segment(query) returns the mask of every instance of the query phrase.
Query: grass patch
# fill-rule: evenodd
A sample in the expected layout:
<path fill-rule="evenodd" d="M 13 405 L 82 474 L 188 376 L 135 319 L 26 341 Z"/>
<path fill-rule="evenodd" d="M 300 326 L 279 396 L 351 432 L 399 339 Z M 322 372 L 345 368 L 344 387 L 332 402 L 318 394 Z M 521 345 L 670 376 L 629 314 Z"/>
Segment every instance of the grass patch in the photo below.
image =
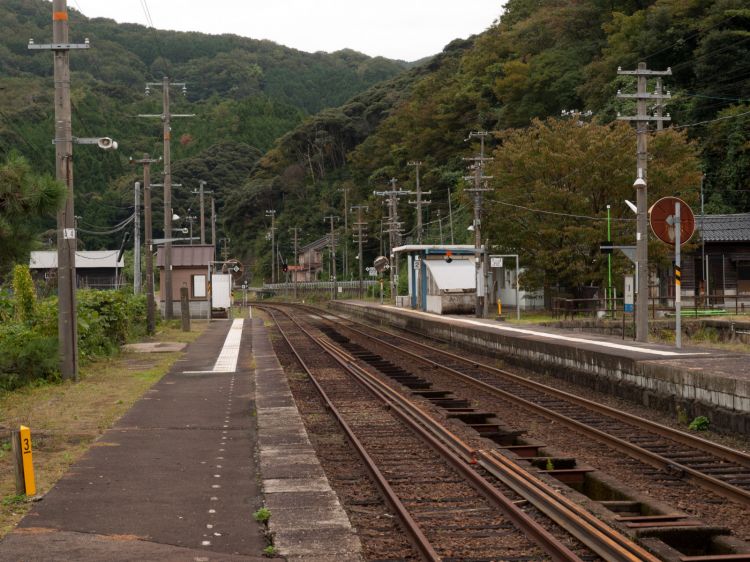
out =
<path fill-rule="evenodd" d="M 0 495 L 0 539 L 11 530 L 29 510 L 29 503 L 12 501 L 15 494 L 14 472 L 7 431 L 22 424 L 31 427 L 34 452 L 34 466 L 38 494 L 46 494 L 57 481 L 88 449 L 93 441 L 108 429 L 156 382 L 164 375 L 182 353 L 133 353 L 129 352 L 87 363 L 80 371 L 79 381 L 31 386 L 0 394 Z M 156 335 L 147 341 L 192 342 L 207 328 L 207 322 L 193 322 L 191 332 L 182 332 L 178 323 L 163 324 Z"/>

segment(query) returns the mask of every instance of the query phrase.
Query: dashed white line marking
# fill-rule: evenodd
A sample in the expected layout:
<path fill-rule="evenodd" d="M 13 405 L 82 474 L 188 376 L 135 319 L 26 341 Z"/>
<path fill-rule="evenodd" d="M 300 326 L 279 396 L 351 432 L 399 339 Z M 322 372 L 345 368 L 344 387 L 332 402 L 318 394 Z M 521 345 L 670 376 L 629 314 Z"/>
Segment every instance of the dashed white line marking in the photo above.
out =
<path fill-rule="evenodd" d="M 211 545 L 211 541 L 207 540 L 205 540 L 201 542 L 202 547 L 203 546 L 209 546 Z"/>

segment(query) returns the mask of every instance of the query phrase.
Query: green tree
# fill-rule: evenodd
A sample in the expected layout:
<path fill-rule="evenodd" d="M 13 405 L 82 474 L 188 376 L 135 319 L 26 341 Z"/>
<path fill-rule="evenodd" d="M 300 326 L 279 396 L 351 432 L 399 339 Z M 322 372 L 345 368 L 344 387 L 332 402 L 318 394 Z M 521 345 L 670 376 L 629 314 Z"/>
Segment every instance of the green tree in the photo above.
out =
<path fill-rule="evenodd" d="M 584 286 L 599 286 L 605 277 L 606 259 L 602 258 L 598 246 L 606 236 L 607 204 L 611 205 L 614 243 L 625 245 L 635 244 L 635 216 L 624 206 L 624 199 L 634 199 L 633 179 L 635 174 L 635 138 L 631 127 L 622 123 L 604 125 L 583 123 L 576 119 L 549 119 L 545 121 L 535 120 L 529 128 L 509 130 L 499 134 L 501 145 L 494 153 L 494 161 L 488 165 L 488 174 L 494 176 L 494 190 L 488 197 L 486 225 L 491 244 L 511 253 L 519 253 L 527 269 L 523 284 L 530 289 L 553 287 L 569 290 Z M 649 188 L 649 204 L 662 196 L 679 194 L 690 204 L 695 204 L 700 175 L 696 147 L 687 141 L 685 134 L 666 130 L 650 139 Z M 654 262 L 667 255 L 665 249 L 654 243 L 651 255 Z"/>
<path fill-rule="evenodd" d="M 14 267 L 13 272 L 13 286 L 15 305 L 15 313 L 16 317 L 19 321 L 28 323 L 34 320 L 36 307 L 36 297 L 32 278 L 30 272 L 29 266 L 24 264 L 19 264 Z"/>
<path fill-rule="evenodd" d="M 65 186 L 58 182 L 48 175 L 40 175 L 33 173 L 27 160 L 13 152 L 0 167 L 0 264 L 6 271 L 12 263 L 26 259 L 40 225 L 39 219 L 50 216 L 58 210 L 65 197 Z"/>

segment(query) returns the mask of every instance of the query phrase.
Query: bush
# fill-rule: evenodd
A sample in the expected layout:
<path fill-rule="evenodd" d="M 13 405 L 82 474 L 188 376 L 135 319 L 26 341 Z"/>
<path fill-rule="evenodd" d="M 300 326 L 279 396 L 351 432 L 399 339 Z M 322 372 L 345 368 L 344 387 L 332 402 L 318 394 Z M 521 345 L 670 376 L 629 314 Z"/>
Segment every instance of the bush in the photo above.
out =
<path fill-rule="evenodd" d="M 58 376 L 58 343 L 56 335 L 46 336 L 37 332 L 35 328 L 19 323 L 0 325 L 0 390 L 11 390 L 38 380 L 55 381 Z"/>
<path fill-rule="evenodd" d="M 123 292 L 113 291 L 81 290 L 78 294 L 78 319 L 79 353 L 86 358 L 111 354 L 129 339 L 145 333 L 146 302 L 144 296 L 137 296 L 129 295 Z"/>

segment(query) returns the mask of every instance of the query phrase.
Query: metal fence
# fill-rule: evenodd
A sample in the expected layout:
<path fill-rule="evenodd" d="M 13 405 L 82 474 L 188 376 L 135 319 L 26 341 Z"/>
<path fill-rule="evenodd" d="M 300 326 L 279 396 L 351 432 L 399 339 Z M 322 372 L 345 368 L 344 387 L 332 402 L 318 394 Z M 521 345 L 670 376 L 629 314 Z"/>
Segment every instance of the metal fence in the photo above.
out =
<path fill-rule="evenodd" d="M 741 314 L 750 313 L 750 293 L 743 293 L 735 295 L 714 295 L 695 298 L 683 296 L 681 307 L 681 317 L 700 317 L 727 314 Z M 557 297 L 552 299 L 552 312 L 555 317 L 572 318 L 577 316 L 602 317 L 618 317 L 624 315 L 624 298 L 582 298 L 578 299 Z M 674 298 L 652 297 L 649 301 L 649 314 L 653 318 L 675 315 Z"/>

